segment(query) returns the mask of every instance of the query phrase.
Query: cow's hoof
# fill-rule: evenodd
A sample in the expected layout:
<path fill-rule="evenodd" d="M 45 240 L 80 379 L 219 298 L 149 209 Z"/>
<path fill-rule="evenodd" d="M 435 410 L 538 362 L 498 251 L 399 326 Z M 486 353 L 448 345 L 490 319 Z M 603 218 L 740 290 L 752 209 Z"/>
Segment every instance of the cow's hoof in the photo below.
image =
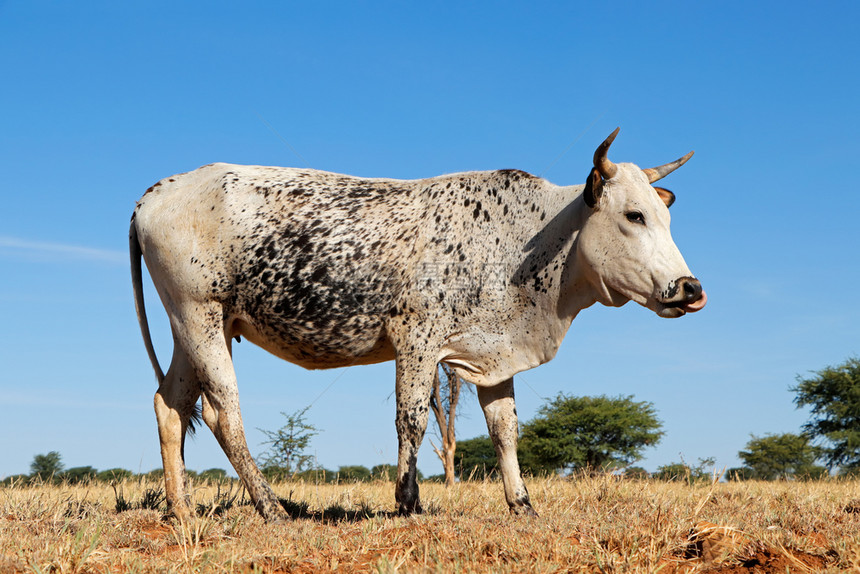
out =
<path fill-rule="evenodd" d="M 522 516 L 531 517 L 538 517 L 538 514 L 529 503 L 525 505 L 518 505 L 510 507 L 510 511 L 512 515 L 520 517 Z"/>
<path fill-rule="evenodd" d="M 257 509 L 259 513 L 268 524 L 282 524 L 290 521 L 290 516 L 280 503 L 273 503 L 259 506 Z"/>
<path fill-rule="evenodd" d="M 169 521 L 174 519 L 181 523 L 187 523 L 197 514 L 193 513 L 188 505 L 169 505 L 166 513 L 163 517 L 164 520 Z"/>
<path fill-rule="evenodd" d="M 409 516 L 415 514 L 420 514 L 424 512 L 421 506 L 420 502 L 417 501 L 413 504 L 400 504 L 397 511 L 400 516 Z"/>
<path fill-rule="evenodd" d="M 264 517 L 267 524 L 284 524 L 290 521 L 290 517 L 285 513 L 275 513 Z"/>

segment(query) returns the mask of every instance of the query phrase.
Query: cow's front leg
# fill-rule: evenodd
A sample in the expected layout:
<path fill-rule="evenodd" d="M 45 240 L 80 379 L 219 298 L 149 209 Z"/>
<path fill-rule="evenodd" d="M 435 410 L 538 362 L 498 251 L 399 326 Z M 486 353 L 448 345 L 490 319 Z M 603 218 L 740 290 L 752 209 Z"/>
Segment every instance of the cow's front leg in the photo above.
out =
<path fill-rule="evenodd" d="M 511 378 L 493 387 L 477 387 L 479 401 L 485 415 L 490 436 L 494 445 L 503 481 L 506 500 L 513 515 L 537 515 L 531 505 L 526 487 L 521 475 L 517 457 L 518 425 L 514 396 L 513 379 Z"/>
<path fill-rule="evenodd" d="M 433 358 L 410 355 L 397 358 L 396 403 L 396 424 L 399 445 L 398 456 L 398 470 L 395 494 L 398 513 L 405 515 L 422 512 L 419 497 L 419 489 L 417 481 L 417 454 L 425 432 L 428 420 L 429 402 L 436 363 Z"/>

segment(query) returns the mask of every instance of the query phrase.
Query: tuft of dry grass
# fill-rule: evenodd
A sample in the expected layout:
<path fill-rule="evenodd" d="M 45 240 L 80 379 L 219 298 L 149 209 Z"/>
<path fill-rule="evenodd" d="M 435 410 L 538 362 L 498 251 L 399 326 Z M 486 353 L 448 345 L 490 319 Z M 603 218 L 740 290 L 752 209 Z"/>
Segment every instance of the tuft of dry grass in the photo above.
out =
<path fill-rule="evenodd" d="M 274 486 L 293 519 L 285 524 L 264 524 L 238 487 L 197 484 L 193 494 L 199 516 L 184 524 L 165 517 L 159 484 L 128 480 L 113 487 L 99 484 L 72 486 L 37 485 L 0 488 L 0 572 L 105 573 L 161 572 L 191 573 L 436 572 L 617 572 L 704 573 L 860 571 L 860 481 L 760 482 L 694 484 L 618 479 L 611 476 L 534 479 L 528 485 L 540 518 L 512 518 L 504 503 L 501 484 L 492 481 L 460 483 L 449 489 L 434 483 L 421 484 L 425 514 L 406 518 L 394 514 L 394 484 L 385 482 L 334 485 L 286 482 Z"/>

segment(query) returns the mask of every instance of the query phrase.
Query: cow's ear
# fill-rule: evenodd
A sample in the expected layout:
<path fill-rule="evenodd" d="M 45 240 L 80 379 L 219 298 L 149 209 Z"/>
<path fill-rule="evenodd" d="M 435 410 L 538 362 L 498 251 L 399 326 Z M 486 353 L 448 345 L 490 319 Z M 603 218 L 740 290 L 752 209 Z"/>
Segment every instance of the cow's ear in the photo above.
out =
<path fill-rule="evenodd" d="M 675 194 L 667 189 L 659 187 L 653 187 L 667 207 L 671 207 L 671 206 L 675 201 Z"/>
<path fill-rule="evenodd" d="M 589 207 L 594 208 L 600 199 L 603 191 L 602 179 L 600 173 L 596 168 L 592 168 L 587 179 L 583 193 L 584 201 Z"/>

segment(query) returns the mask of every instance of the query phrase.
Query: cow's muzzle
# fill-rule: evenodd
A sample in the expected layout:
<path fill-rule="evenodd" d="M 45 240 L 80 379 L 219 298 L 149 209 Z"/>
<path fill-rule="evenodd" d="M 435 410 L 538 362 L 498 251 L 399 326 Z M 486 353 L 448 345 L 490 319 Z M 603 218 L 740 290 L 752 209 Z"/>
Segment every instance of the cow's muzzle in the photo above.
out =
<path fill-rule="evenodd" d="M 698 279 L 691 277 L 683 277 L 674 282 L 666 294 L 664 300 L 659 303 L 658 313 L 661 317 L 672 318 L 680 317 L 687 313 L 697 312 L 705 306 L 707 302 L 707 295 Z"/>

